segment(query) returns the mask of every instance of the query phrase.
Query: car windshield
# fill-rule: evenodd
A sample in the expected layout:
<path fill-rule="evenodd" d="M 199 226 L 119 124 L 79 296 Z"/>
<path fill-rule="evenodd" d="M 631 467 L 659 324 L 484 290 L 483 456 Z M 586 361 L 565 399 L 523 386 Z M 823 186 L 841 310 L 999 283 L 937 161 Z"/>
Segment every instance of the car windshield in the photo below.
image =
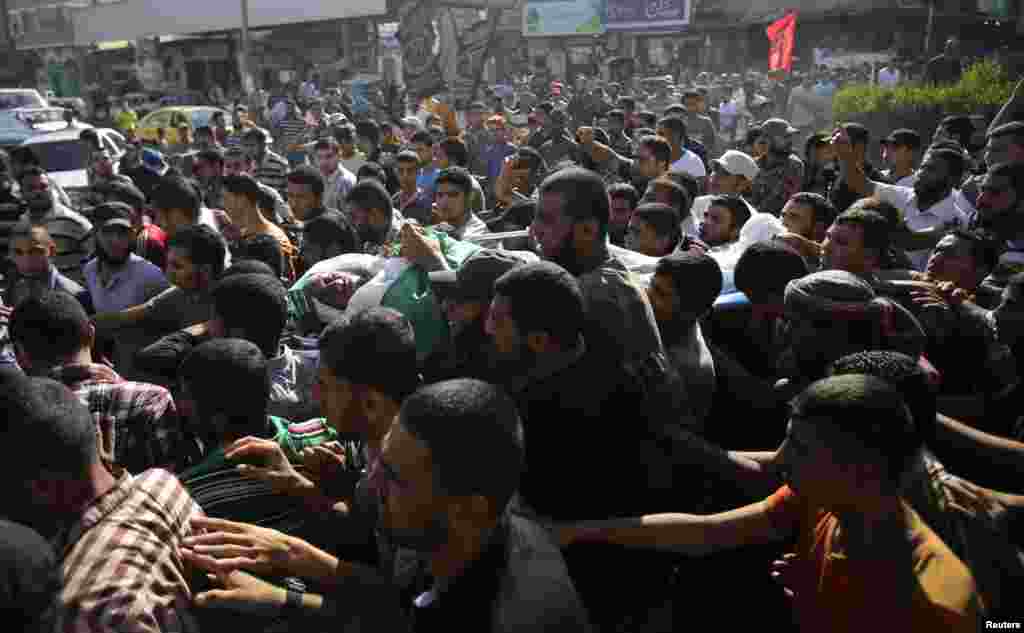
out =
<path fill-rule="evenodd" d="M 81 170 L 86 169 L 86 155 L 85 144 L 75 140 L 68 140 L 43 143 L 35 143 L 27 146 L 39 160 L 43 170 L 47 172 L 57 172 Z"/>
<path fill-rule="evenodd" d="M 30 93 L 4 93 L 0 95 L 0 110 L 5 110 L 24 107 L 40 107 L 46 105 L 41 103 L 38 97 Z"/>

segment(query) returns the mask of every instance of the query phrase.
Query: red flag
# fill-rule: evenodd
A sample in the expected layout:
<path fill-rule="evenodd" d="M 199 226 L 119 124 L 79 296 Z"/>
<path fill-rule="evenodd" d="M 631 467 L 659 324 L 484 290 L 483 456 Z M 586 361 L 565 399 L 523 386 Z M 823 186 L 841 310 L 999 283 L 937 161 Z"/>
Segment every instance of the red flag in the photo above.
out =
<path fill-rule="evenodd" d="M 767 27 L 766 33 L 770 42 L 769 65 L 769 71 L 781 70 L 790 71 L 792 67 L 792 60 L 795 41 L 796 12 L 792 12 Z"/>

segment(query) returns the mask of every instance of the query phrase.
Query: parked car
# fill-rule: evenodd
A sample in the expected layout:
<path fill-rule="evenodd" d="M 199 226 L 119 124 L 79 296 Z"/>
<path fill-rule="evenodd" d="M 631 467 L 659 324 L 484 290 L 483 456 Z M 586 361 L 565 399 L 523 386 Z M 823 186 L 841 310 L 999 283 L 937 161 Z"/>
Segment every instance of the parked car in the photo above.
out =
<path fill-rule="evenodd" d="M 17 108 L 9 110 L 0 110 L 0 148 L 8 149 L 19 145 L 27 139 L 33 136 L 66 129 L 65 112 L 64 108 Z"/>
<path fill-rule="evenodd" d="M 37 90 L 31 89 L 0 89 L 0 110 L 6 110 L 20 108 L 45 108 L 48 106 L 47 102 Z"/>
<path fill-rule="evenodd" d="M 157 137 L 157 130 L 162 127 L 165 131 L 165 137 L 168 143 L 172 145 L 179 143 L 176 122 L 182 120 L 188 122 L 192 131 L 200 127 L 209 126 L 213 116 L 217 112 L 223 113 L 227 122 L 232 121 L 229 113 L 223 109 L 210 106 L 171 106 L 154 111 L 140 120 L 138 128 L 138 137 L 146 141 L 155 141 Z"/>
<path fill-rule="evenodd" d="M 88 103 L 85 99 L 78 97 L 71 97 L 67 98 L 52 98 L 48 100 L 50 106 L 71 109 L 78 113 L 80 119 L 89 119 L 92 113 Z"/>
<path fill-rule="evenodd" d="M 38 160 L 42 169 L 46 171 L 51 181 L 66 192 L 74 207 L 78 208 L 78 199 L 88 186 L 87 166 L 90 158 L 88 148 L 78 139 L 83 129 L 95 129 L 104 148 L 110 151 L 114 159 L 115 169 L 124 153 L 126 142 L 123 136 L 115 130 L 104 128 L 97 129 L 87 124 L 77 124 L 59 131 L 34 135 L 25 140 L 19 147 L 29 149 Z"/>

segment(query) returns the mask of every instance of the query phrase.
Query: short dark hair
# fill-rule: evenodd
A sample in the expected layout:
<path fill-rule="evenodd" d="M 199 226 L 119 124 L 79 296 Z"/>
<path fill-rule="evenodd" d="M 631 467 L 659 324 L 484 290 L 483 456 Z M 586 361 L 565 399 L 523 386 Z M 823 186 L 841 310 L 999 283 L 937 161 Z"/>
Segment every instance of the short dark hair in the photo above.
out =
<path fill-rule="evenodd" d="M 980 229 L 957 229 L 952 233 L 956 238 L 964 240 L 970 244 L 970 254 L 979 269 L 987 271 L 991 271 L 997 266 L 1004 249 L 1003 243 L 991 232 Z"/>
<path fill-rule="evenodd" d="M 74 296 L 59 290 L 47 290 L 31 294 L 17 305 L 10 317 L 9 334 L 13 342 L 25 350 L 32 360 L 46 370 L 88 346 L 90 337 L 90 319 L 83 306 Z"/>
<path fill-rule="evenodd" d="M 372 119 L 361 121 L 356 125 L 356 134 L 369 140 L 374 144 L 379 143 L 381 136 L 381 129 L 378 123 Z"/>
<path fill-rule="evenodd" d="M 970 138 L 974 132 L 974 125 L 969 116 L 963 115 L 951 115 L 944 118 L 940 123 L 939 127 L 947 130 L 959 143 L 965 147 L 969 145 Z"/>
<path fill-rule="evenodd" d="M 472 192 L 472 177 L 464 167 L 450 167 L 440 171 L 435 181 L 435 192 L 441 184 L 449 184 L 458 188 L 467 196 Z"/>
<path fill-rule="evenodd" d="M 674 180 L 663 175 L 652 181 L 653 186 L 658 187 L 664 187 L 669 191 L 670 205 L 675 208 L 681 220 L 689 217 L 692 205 L 692 200 L 686 188 Z"/>
<path fill-rule="evenodd" d="M 1024 146 L 1024 121 L 1014 121 L 998 126 L 987 133 L 987 139 L 1000 138 L 1006 136 L 1011 136 L 1013 144 Z"/>
<path fill-rule="evenodd" d="M 349 204 L 353 204 L 365 209 L 382 209 L 386 211 L 392 211 L 391 199 L 382 181 L 375 179 L 360 180 L 350 191 L 346 199 Z"/>
<path fill-rule="evenodd" d="M 22 170 L 20 178 L 21 183 L 28 178 L 48 178 L 47 172 L 45 171 L 37 165 L 32 165 Z"/>
<path fill-rule="evenodd" d="M 554 263 L 542 261 L 519 266 L 501 276 L 494 284 L 495 297 L 500 296 L 510 301 L 510 316 L 523 336 L 533 332 L 545 332 L 564 347 L 573 348 L 586 325 L 583 295 L 578 282 L 568 271 Z"/>
<path fill-rule="evenodd" d="M 335 153 L 339 153 L 340 149 L 339 144 L 335 138 L 328 136 L 329 137 L 324 137 L 317 140 L 314 146 L 314 151 L 329 150 Z"/>
<path fill-rule="evenodd" d="M 624 198 L 628 200 L 631 208 L 636 208 L 641 197 L 634 186 L 628 183 L 615 183 L 608 187 L 609 200 Z"/>
<path fill-rule="evenodd" d="M 303 230 L 304 239 L 309 242 L 323 245 L 338 244 L 342 253 L 358 252 L 360 243 L 357 231 L 351 221 L 342 213 L 329 210 L 328 211 L 304 223 Z"/>
<path fill-rule="evenodd" d="M 213 289 L 211 294 L 215 313 L 222 320 L 226 332 L 235 329 L 241 330 L 245 339 L 255 343 L 268 358 L 277 356 L 279 342 L 287 320 L 287 292 L 279 278 L 258 274 L 244 274 L 225 277 Z"/>
<path fill-rule="evenodd" d="M 854 438 L 867 449 L 880 454 L 883 458 L 888 482 L 893 486 L 897 486 L 911 459 L 916 456 L 921 447 L 921 440 L 904 400 L 896 389 L 880 378 L 858 374 L 850 374 L 822 379 L 814 383 L 794 399 L 791 405 L 793 418 L 815 421 L 819 424 L 830 424 L 843 433 Z"/>
<path fill-rule="evenodd" d="M 2 469 L 6 482 L 32 481 L 42 475 L 66 475 L 69 479 L 82 481 L 98 457 L 96 423 L 90 411 L 77 395 L 64 385 L 52 379 L 23 377 L 9 379 L 0 390 L 0 416 L 5 421 L 0 427 L 0 438 L 6 446 L 17 447 L 19 459 L 6 460 Z"/>
<path fill-rule="evenodd" d="M 678 211 L 672 206 L 660 203 L 644 203 L 635 208 L 632 217 L 639 219 L 651 226 L 658 238 L 669 238 L 673 250 L 681 237 L 680 218 Z"/>
<path fill-rule="evenodd" d="M 240 195 L 260 206 L 263 193 L 257 180 L 248 174 L 239 174 L 225 177 L 222 182 L 224 191 L 231 194 Z"/>
<path fill-rule="evenodd" d="M 786 286 L 790 281 L 806 276 L 809 272 L 806 262 L 803 257 L 782 242 L 772 241 L 763 241 L 750 244 L 737 261 L 734 272 L 734 281 L 736 288 L 742 292 L 754 303 L 782 303 Z"/>
<path fill-rule="evenodd" d="M 235 258 L 232 261 L 232 265 L 223 272 L 221 278 L 225 278 L 233 275 L 250 274 L 261 274 L 273 277 L 277 274 L 266 262 L 255 259 L 241 258 Z"/>
<path fill-rule="evenodd" d="M 661 137 L 651 135 L 643 136 L 639 141 L 638 146 L 645 147 L 651 151 L 656 161 L 671 164 L 671 158 L 672 154 L 671 147 L 667 140 Z"/>
<path fill-rule="evenodd" d="M 211 277 L 215 279 L 219 277 L 223 271 L 227 251 L 227 247 L 222 236 L 214 229 L 206 225 L 193 224 L 184 227 L 178 231 L 168 240 L 167 249 L 178 249 L 186 253 L 193 265 L 199 268 L 206 267 L 210 268 Z"/>
<path fill-rule="evenodd" d="M 447 138 L 439 144 L 442 150 L 448 158 L 451 165 L 464 168 L 468 166 L 469 160 L 469 154 L 466 145 L 462 140 L 455 138 Z"/>
<path fill-rule="evenodd" d="M 834 361 L 828 369 L 828 376 L 859 374 L 877 377 L 888 383 L 901 393 L 912 416 L 915 428 L 924 443 L 928 442 L 934 435 L 937 410 L 936 390 L 922 366 L 913 358 L 905 354 L 893 351 L 872 350 L 855 353 Z"/>
<path fill-rule="evenodd" d="M 202 204 L 202 198 L 197 189 L 190 181 L 179 176 L 162 177 L 151 194 L 151 200 L 155 208 L 163 210 L 182 210 L 187 212 L 192 223 L 198 221 Z"/>
<path fill-rule="evenodd" d="M 585 221 L 593 219 L 597 221 L 601 238 L 606 235 L 610 212 L 610 204 L 604 182 L 597 173 L 578 167 L 571 167 L 552 174 L 541 183 L 539 190 L 541 195 L 552 193 L 560 195 L 564 200 L 562 212 L 575 221 Z"/>
<path fill-rule="evenodd" d="M 475 379 L 462 378 L 436 383 L 419 389 L 404 401 L 399 416 L 399 424 L 429 450 L 435 486 L 449 496 L 480 496 L 489 501 L 492 515 L 501 516 L 516 491 L 525 466 L 524 433 L 514 401 L 499 387 Z"/>
<path fill-rule="evenodd" d="M 423 144 L 431 147 L 434 143 L 434 139 L 428 130 L 420 130 L 412 135 L 410 139 L 410 144 Z"/>
<path fill-rule="evenodd" d="M 870 133 L 867 127 L 861 124 L 852 122 L 842 123 L 841 126 L 849 138 L 852 145 L 868 145 L 870 138 Z"/>
<path fill-rule="evenodd" d="M 310 187 L 313 193 L 317 196 L 322 196 L 325 190 L 325 182 L 323 176 L 318 169 L 309 165 L 300 165 L 288 173 L 286 181 L 299 185 Z"/>
<path fill-rule="evenodd" d="M 192 349 L 185 358 L 179 369 L 179 375 L 205 424 L 215 415 L 224 416 L 226 427 L 207 430 L 217 432 L 218 440 L 263 434 L 266 427 L 266 411 L 270 393 L 266 357 L 255 344 L 247 340 L 228 338 L 217 338 L 205 342 Z"/>
<path fill-rule="evenodd" d="M 399 312 L 393 309 L 378 306 L 362 310 L 351 316 L 329 325 L 320 336 L 319 345 L 321 362 L 327 366 L 331 373 L 354 384 L 370 386 L 380 391 L 399 404 L 415 390 L 420 384 L 415 336 L 411 322 Z M 372 357 L 373 362 L 365 362 Z"/>
<path fill-rule="evenodd" d="M 714 195 L 710 198 L 708 209 L 714 206 L 719 206 L 728 209 L 732 218 L 733 225 L 738 229 L 742 228 L 751 217 L 750 207 L 740 196 L 732 195 Z"/>
<path fill-rule="evenodd" d="M 655 274 L 667 275 L 671 278 L 680 302 L 681 308 L 687 312 L 700 315 L 708 311 L 713 305 L 721 293 L 723 285 L 723 277 L 721 268 L 717 261 L 705 253 L 688 251 L 674 253 L 659 260 L 655 268 Z"/>
<path fill-rule="evenodd" d="M 537 149 L 527 146 L 520 146 L 516 152 L 517 161 L 525 162 L 530 170 L 539 170 L 542 174 L 547 172 L 548 166 L 546 161 Z"/>
<path fill-rule="evenodd" d="M 199 160 L 215 164 L 223 164 L 225 160 L 223 152 L 217 149 L 211 149 L 202 150 L 196 153 L 195 160 L 199 161 Z"/>
<path fill-rule="evenodd" d="M 683 141 L 685 141 L 687 137 L 687 127 L 685 122 L 681 117 L 675 116 L 666 116 L 657 121 L 657 127 L 666 129 L 671 132 L 673 136 Z"/>
<path fill-rule="evenodd" d="M 610 121 L 612 119 L 616 119 L 625 120 L 625 111 L 621 109 L 616 108 L 611 110 L 607 113 L 607 117 Z"/>
<path fill-rule="evenodd" d="M 355 139 L 356 133 L 356 129 L 354 125 L 350 123 L 338 125 L 333 128 L 333 134 L 336 140 L 341 144 L 351 144 Z"/>
<path fill-rule="evenodd" d="M 822 223 L 827 226 L 831 225 L 834 221 L 837 215 L 837 210 L 830 200 L 824 196 L 820 194 L 809 192 L 798 192 L 791 197 L 789 201 L 799 204 L 807 206 L 811 208 L 813 212 L 813 221 Z"/>
<path fill-rule="evenodd" d="M 836 217 L 835 225 L 853 225 L 862 227 L 864 247 L 875 251 L 883 265 L 887 262 L 890 244 L 892 225 L 882 214 L 877 211 L 856 204 Z"/>
<path fill-rule="evenodd" d="M 966 166 L 966 159 L 963 152 L 959 152 L 951 149 L 939 148 L 941 149 L 930 149 L 927 153 L 929 156 L 943 160 L 946 164 L 952 181 L 955 187 L 960 185 Z"/>
<path fill-rule="evenodd" d="M 279 241 L 273 236 L 266 234 L 253 234 L 241 240 L 237 247 L 237 255 L 242 258 L 261 261 L 270 266 L 276 277 L 284 277 L 284 255 Z"/>
<path fill-rule="evenodd" d="M 1007 178 L 1010 182 L 1017 196 L 1018 200 L 1024 195 L 1024 161 L 1010 161 L 990 166 L 988 174 L 991 177 Z"/>
<path fill-rule="evenodd" d="M 395 159 L 396 163 L 409 162 L 419 165 L 419 157 L 414 151 L 410 150 L 402 150 L 397 154 Z"/>
<path fill-rule="evenodd" d="M 701 184 L 695 176 L 687 172 L 675 170 L 671 170 L 658 177 L 661 179 L 669 179 L 685 188 L 689 196 L 691 202 L 702 194 Z"/>
<path fill-rule="evenodd" d="M 386 183 L 388 179 L 387 172 L 383 166 L 376 162 L 371 161 L 363 164 L 357 171 L 357 182 L 361 182 L 365 180 L 374 180 L 382 184 Z"/>

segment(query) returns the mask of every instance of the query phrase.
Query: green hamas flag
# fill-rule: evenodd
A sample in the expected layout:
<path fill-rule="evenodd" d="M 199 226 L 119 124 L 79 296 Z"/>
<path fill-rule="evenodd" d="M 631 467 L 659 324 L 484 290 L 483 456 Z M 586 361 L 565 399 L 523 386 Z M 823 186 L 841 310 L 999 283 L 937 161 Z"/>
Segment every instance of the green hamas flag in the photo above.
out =
<path fill-rule="evenodd" d="M 449 336 L 448 324 L 442 309 L 441 302 L 434 292 L 427 273 L 403 258 L 388 258 L 382 270 L 356 292 L 349 304 L 347 311 L 352 312 L 378 305 L 397 310 L 409 319 L 414 329 L 418 356 L 421 362 Z M 456 240 L 442 233 L 428 230 L 428 233 L 439 240 L 442 253 L 449 267 L 457 270 L 469 256 L 481 249 L 478 245 Z"/>

